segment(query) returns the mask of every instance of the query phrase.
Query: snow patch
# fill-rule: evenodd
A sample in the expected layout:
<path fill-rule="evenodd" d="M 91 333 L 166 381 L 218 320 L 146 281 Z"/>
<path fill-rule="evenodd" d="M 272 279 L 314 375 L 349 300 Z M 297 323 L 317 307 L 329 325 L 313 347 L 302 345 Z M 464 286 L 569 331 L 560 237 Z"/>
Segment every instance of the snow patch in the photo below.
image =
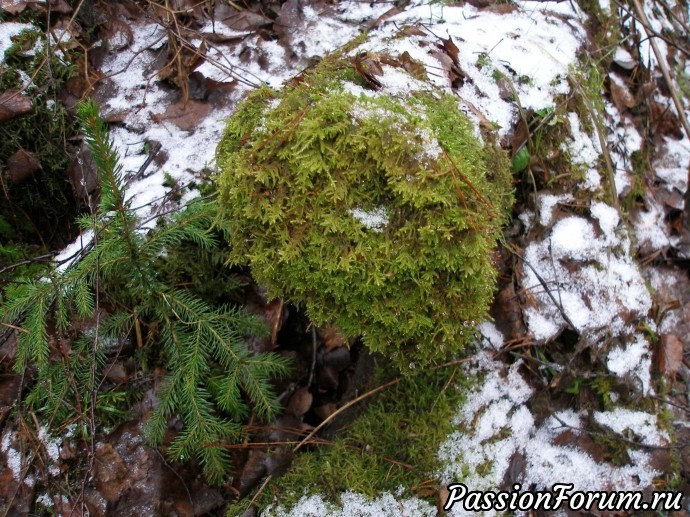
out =
<path fill-rule="evenodd" d="M 525 317 L 529 328 L 537 339 L 550 339 L 556 336 L 565 325 L 558 304 L 581 333 L 589 334 L 593 339 L 596 332 L 610 332 L 617 334 L 624 331 L 631 317 L 644 317 L 651 306 L 651 298 L 646 288 L 645 283 L 629 251 L 629 242 L 626 236 L 616 237 L 616 217 L 606 205 L 595 203 L 593 215 L 599 219 L 603 234 L 597 235 L 591 222 L 585 218 L 573 216 L 560 220 L 541 241 L 536 240 L 529 244 L 524 253 L 525 262 L 529 265 L 523 268 L 521 285 L 532 293 L 536 306 L 525 309 Z M 554 299 L 546 293 L 540 278 L 546 285 Z"/>
<path fill-rule="evenodd" d="M 669 437 L 667 433 L 659 430 L 656 415 L 651 414 L 640 411 L 634 411 L 629 409 L 618 407 L 611 411 L 594 413 L 594 418 L 596 422 L 611 429 L 618 434 L 623 435 L 627 432 L 631 432 L 638 436 L 642 444 L 650 446 L 661 446 L 668 443 Z"/>
<path fill-rule="evenodd" d="M 649 487 L 658 473 L 649 466 L 649 456 L 645 453 L 630 454 L 631 464 L 620 467 L 597 461 L 574 445 L 557 445 L 566 432 L 580 435 L 585 414 L 567 410 L 552 414 L 539 426 L 525 404 L 533 393 L 519 372 L 520 363 L 516 363 L 505 372 L 503 364 L 484 359 L 468 374 L 485 376 L 477 390 L 469 394 L 456 420 L 461 429 L 449 437 L 440 449 L 440 457 L 446 465 L 441 473 L 443 483 L 462 481 L 471 490 L 494 490 L 503 483 L 513 457 L 518 454 L 524 458 L 524 472 L 516 481 L 536 489 L 549 489 L 555 480 L 566 483 L 574 483 L 574 490 L 629 490 Z M 621 433 L 634 427 L 646 444 L 664 443 L 667 437 L 657 429 L 655 416 L 617 408 L 609 413 L 598 413 L 593 416 L 604 425 L 611 425 L 612 432 Z M 457 516 L 473 515 L 456 505 L 448 515 Z M 612 424 L 620 415 L 621 425 Z"/>
<path fill-rule="evenodd" d="M 380 207 L 372 211 L 367 211 L 357 208 L 352 209 L 349 211 L 351 215 L 367 228 L 378 232 L 382 231 L 383 227 L 387 225 L 388 221 L 388 215 L 384 207 Z"/>
<path fill-rule="evenodd" d="M 551 224 L 554 210 L 559 203 L 569 202 L 574 201 L 574 197 L 570 194 L 555 195 L 547 193 L 540 193 L 538 197 L 539 215 L 539 221 L 542 226 L 546 227 Z"/>
<path fill-rule="evenodd" d="M 0 25 L 0 62 L 4 62 L 6 52 L 13 44 L 13 38 L 17 36 L 26 30 L 32 30 L 37 28 L 34 25 L 26 23 L 11 22 L 3 21 Z"/>
<path fill-rule="evenodd" d="M 638 379 L 641 384 L 641 391 L 645 396 L 651 393 L 652 389 L 651 384 L 651 350 L 647 341 L 640 336 L 636 336 L 635 341 L 631 344 L 624 348 L 615 348 L 610 351 L 607 358 L 607 368 L 613 373 L 621 377 L 632 374 Z"/>
<path fill-rule="evenodd" d="M 362 495 L 347 491 L 341 495 L 341 506 L 339 507 L 327 502 L 319 495 L 305 496 L 294 506 L 289 510 L 282 507 L 269 507 L 261 514 L 265 517 L 432 517 L 436 515 L 436 509 L 425 501 L 415 498 L 404 499 L 396 498 L 393 494 L 385 493 L 374 499 L 369 499 Z"/>

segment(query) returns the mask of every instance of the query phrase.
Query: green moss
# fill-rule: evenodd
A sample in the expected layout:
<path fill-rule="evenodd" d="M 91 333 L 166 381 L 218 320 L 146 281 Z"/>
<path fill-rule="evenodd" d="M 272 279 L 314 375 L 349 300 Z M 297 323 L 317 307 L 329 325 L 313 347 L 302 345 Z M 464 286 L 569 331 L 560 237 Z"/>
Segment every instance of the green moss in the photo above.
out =
<path fill-rule="evenodd" d="M 257 498 L 257 506 L 262 509 L 271 504 L 288 507 L 295 504 L 307 489 L 337 503 L 342 492 L 349 490 L 372 497 L 378 496 L 383 492 L 395 492 L 401 487 L 406 487 L 408 495 L 427 496 L 426 488 L 438 486 L 432 474 L 440 468 L 437 452 L 441 444 L 454 429 L 452 420 L 465 397 L 467 381 L 458 380 L 458 374 L 451 368 L 441 368 L 434 371 L 405 376 L 400 382 L 373 396 L 364 412 L 332 443 L 320 445 L 316 450 L 298 454 L 286 475 L 274 479 Z M 247 501 L 240 501 L 230 508 L 228 515 L 239 515 L 247 508 Z M 448 384 L 451 375 L 454 380 Z"/>
<path fill-rule="evenodd" d="M 4 203 L 0 203 L 0 217 L 11 224 L 17 241 L 27 241 L 49 245 L 54 243 L 61 246 L 70 241 L 74 227 L 72 223 L 78 208 L 66 172 L 71 159 L 69 141 L 78 134 L 76 123 L 63 104 L 59 101 L 60 93 L 67 80 L 78 75 L 76 67 L 68 61 L 79 59 L 79 50 L 73 50 L 63 57 L 56 55 L 54 47 L 47 48 L 44 34 L 37 30 L 25 30 L 15 38 L 13 43 L 7 51 L 0 76 L 0 91 L 14 88 L 25 90 L 25 95 L 32 100 L 32 112 L 7 121 L 0 125 L 0 161 L 4 162 L 19 149 L 32 153 L 40 164 L 41 170 L 20 185 L 4 182 Z M 28 86 L 24 84 L 27 78 L 33 79 Z"/>
<path fill-rule="evenodd" d="M 311 319 L 318 324 L 334 323 L 346 337 L 361 336 L 370 349 L 388 354 L 398 365 L 438 361 L 451 352 L 459 352 L 471 336 L 474 323 L 484 317 L 493 294 L 496 273 L 489 258 L 511 205 L 510 166 L 502 152 L 477 140 L 471 121 L 459 111 L 456 98 L 433 90 L 407 97 L 355 95 L 344 84 L 361 82 L 347 59 L 328 58 L 298 84 L 278 92 L 263 88 L 249 97 L 230 120 L 216 158 L 223 171 L 218 180 L 225 216 L 233 232 L 232 263 L 249 265 L 258 282 L 266 286 L 271 297 L 285 297 L 305 306 Z M 369 227 L 359 220 L 366 215 L 382 224 Z"/>

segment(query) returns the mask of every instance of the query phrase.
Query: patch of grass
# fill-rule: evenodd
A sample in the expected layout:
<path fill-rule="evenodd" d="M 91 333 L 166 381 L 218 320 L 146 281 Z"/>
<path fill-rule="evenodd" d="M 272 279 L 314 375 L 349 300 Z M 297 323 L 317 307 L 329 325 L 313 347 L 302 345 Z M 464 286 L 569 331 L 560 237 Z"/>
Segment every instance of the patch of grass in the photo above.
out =
<path fill-rule="evenodd" d="M 288 507 L 295 504 L 308 489 L 310 493 L 317 493 L 334 502 L 338 502 L 341 493 L 348 490 L 374 497 L 385 491 L 394 492 L 401 487 L 408 487 L 412 495 L 425 496 L 422 487 L 436 486 L 433 474 L 440 466 L 437 456 L 438 447 L 454 428 L 452 420 L 464 399 L 469 381 L 462 378 L 461 370 L 451 367 L 444 367 L 434 370 L 405 376 L 396 384 L 373 396 L 364 412 L 332 443 L 318 446 L 315 450 L 300 454 L 294 461 L 287 474 L 272 481 L 256 500 L 260 509 L 272 504 Z M 241 501 L 229 508 L 228 517 L 245 510 L 248 503 Z M 394 373 L 390 368 L 379 368 L 379 386 Z"/>

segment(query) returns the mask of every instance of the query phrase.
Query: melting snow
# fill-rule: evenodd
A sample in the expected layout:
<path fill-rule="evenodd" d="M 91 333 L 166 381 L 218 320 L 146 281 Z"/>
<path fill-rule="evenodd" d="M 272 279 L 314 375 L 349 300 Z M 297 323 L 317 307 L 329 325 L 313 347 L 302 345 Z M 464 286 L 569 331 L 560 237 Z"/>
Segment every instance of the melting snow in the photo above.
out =
<path fill-rule="evenodd" d="M 594 459 L 571 445 L 556 445 L 557 440 L 566 432 L 581 435 L 585 413 L 579 414 L 571 410 L 561 411 L 549 417 L 539 426 L 525 404 L 533 393 L 519 372 L 521 364 L 517 362 L 505 372 L 502 364 L 492 361 L 484 356 L 469 375 L 485 375 L 482 385 L 470 394 L 457 419 L 461 429 L 449 437 L 440 449 L 440 456 L 446 465 L 441 474 L 443 483 L 461 481 L 473 490 L 494 490 L 502 485 L 513 457 L 520 454 L 524 459 L 525 467 L 524 476 L 511 480 L 526 486 L 534 485 L 536 489 L 549 489 L 555 481 L 572 482 L 575 490 L 624 490 L 649 486 L 657 472 L 648 465 L 648 457 L 644 454 L 631 454 L 631 464 L 619 468 Z M 654 415 L 626 410 L 616 410 L 609 413 L 597 413 L 593 415 L 596 421 L 618 433 L 633 429 L 650 445 L 666 443 L 667 438 L 656 430 Z M 449 514 L 453 516 L 473 515 L 456 505 Z"/>
<path fill-rule="evenodd" d="M 645 445 L 652 446 L 661 446 L 668 443 L 669 437 L 665 432 L 660 432 L 658 428 L 656 415 L 651 414 L 639 411 L 635 411 L 618 407 L 611 411 L 594 413 L 594 418 L 596 422 L 611 429 L 615 432 L 622 435 L 627 431 L 631 432 L 640 438 L 640 442 Z"/>
<path fill-rule="evenodd" d="M 0 62 L 4 61 L 6 51 L 11 47 L 13 43 L 12 39 L 26 30 L 36 29 L 34 25 L 25 23 L 9 22 L 5 21 L 5 22 L 0 23 Z"/>
<path fill-rule="evenodd" d="M 659 152 L 660 158 L 655 161 L 653 165 L 653 170 L 656 176 L 661 179 L 666 183 L 669 190 L 675 189 L 682 193 L 686 191 L 688 187 L 688 171 L 690 168 L 690 145 L 687 135 L 681 140 L 676 140 L 665 136 L 663 139 L 663 147 Z"/>
<path fill-rule="evenodd" d="M 448 91 L 450 86 L 440 61 L 430 52 L 442 37 L 457 41 L 459 66 L 468 77 L 457 93 L 460 103 L 498 125 L 501 137 L 508 134 L 518 114 L 514 101 L 502 95 L 496 77 L 508 78 L 523 108 L 536 110 L 555 107 L 555 96 L 571 93 L 567 78 L 585 38 L 585 14 L 571 2 L 518 2 L 518 8 L 506 16 L 469 6 L 430 4 L 418 1 L 381 24 L 358 51 L 388 52 L 395 56 L 408 52 L 411 58 L 424 64 L 431 82 Z M 541 277 L 577 330 L 595 340 L 599 334 L 627 336 L 624 346 L 608 351 L 607 368 L 618 376 L 636 375 L 645 393 L 651 389 L 649 344 L 629 327 L 628 319 L 644 317 L 651 306 L 651 298 L 630 252 L 630 245 L 616 209 L 602 202 L 592 202 L 589 217 L 573 216 L 557 219 L 556 204 L 573 200 L 572 195 L 540 195 L 538 219 L 546 231 L 543 238 L 526 247 L 521 287 L 531 294 L 535 305 L 524 312 L 528 328 L 537 340 L 553 339 L 566 325 L 552 299 L 547 296 L 536 274 Z M 569 480 L 580 490 L 631 489 L 650 486 L 656 472 L 648 466 L 646 453 L 630 451 L 631 464 L 619 468 L 597 461 L 574 447 L 554 444 L 565 431 L 579 433 L 586 415 L 564 410 L 538 424 L 526 404 L 534 392 L 520 373 L 520 362 L 507 369 L 483 353 L 471 375 L 484 375 L 484 382 L 471 395 L 454 422 L 462 427 L 442 445 L 438 455 L 446 464 L 441 474 L 445 481 L 463 481 L 473 490 L 494 489 L 501 484 L 514 454 L 524 455 L 526 468 L 521 482 L 547 488 L 556 480 Z M 150 176 L 130 185 L 129 195 L 143 217 L 150 216 L 151 209 L 165 193 L 163 170 L 185 185 L 204 163 L 212 168 L 215 147 L 233 107 L 218 107 L 195 128 L 185 132 L 164 119 L 163 112 L 177 98 L 156 81 L 155 56 L 165 42 L 165 30 L 155 24 L 133 26 L 131 47 L 107 57 L 103 70 L 117 94 L 102 107 L 105 115 L 124 120 L 111 132 L 127 175 L 134 175 L 145 160 L 144 141 L 158 140 L 169 157 L 162 167 L 151 163 Z M 196 69 L 206 77 L 235 84 L 230 105 L 262 81 L 278 88 L 297 73 L 308 57 L 321 56 L 341 46 L 358 33 L 361 20 L 374 20 L 392 6 L 351 1 L 339 3 L 336 14 L 303 8 L 303 46 L 297 48 L 297 64 L 291 66 L 283 45 L 252 35 L 235 47 L 210 46 L 207 62 Z M 384 494 L 372 500 L 349 492 L 341 495 L 342 506 L 334 506 L 318 495 L 306 496 L 292 509 L 272 508 L 264 514 L 277 516 L 339 516 L 435 515 L 435 509 L 423 501 Z M 640 133 L 608 103 L 607 113 L 615 132 L 607 136 L 616 170 L 616 187 L 619 193 L 629 187 L 629 154 L 641 145 Z M 567 115 L 572 137 L 566 147 L 574 162 L 585 169 L 584 189 L 597 190 L 602 182 L 596 167 L 601 151 L 598 138 L 586 134 L 577 114 Z M 665 443 L 666 437 L 657 431 L 654 415 L 619 409 L 593 415 L 596 421 L 618 433 L 635 431 L 646 444 Z M 666 142 L 668 160 L 655 163 L 656 174 L 675 190 L 687 188 L 688 140 Z M 404 93 L 427 86 L 397 69 L 384 65 L 383 88 L 377 93 L 349 83 L 344 87 L 358 97 Z M 635 224 L 636 239 L 660 247 L 670 244 L 663 224 L 663 212 L 653 205 Z M 384 207 L 371 211 L 351 209 L 352 217 L 377 232 L 388 222 Z M 486 322 L 478 326 L 486 345 L 495 351 L 503 345 L 503 337 L 494 324 Z M 10 437 L 6 432 L 0 446 L 15 474 L 21 472 L 21 457 L 10 445 Z M 396 39 L 401 26 L 416 23 L 428 34 Z M 23 28 L 0 24 L 0 51 L 4 52 L 13 33 Z M 87 234 L 58 257 L 66 259 L 91 239 Z M 228 37 L 241 36 L 217 23 L 215 29 Z M 618 48 L 615 60 L 632 59 L 625 49 Z M 525 212 L 518 217 L 525 222 L 534 221 L 535 214 Z M 431 138 L 428 148 L 435 152 Z"/>
<path fill-rule="evenodd" d="M 636 377 L 641 385 L 641 391 L 643 395 L 647 395 L 651 393 L 651 350 L 647 341 L 640 336 L 636 336 L 635 341 L 631 344 L 624 348 L 615 348 L 609 352 L 607 359 L 607 367 L 609 371 L 621 377 L 628 375 L 632 375 Z"/>
<path fill-rule="evenodd" d="M 338 507 L 327 502 L 319 495 L 305 496 L 290 510 L 269 507 L 261 515 L 269 517 L 414 517 L 434 517 L 437 510 L 425 501 L 415 498 L 406 499 L 396 498 L 393 494 L 385 493 L 375 499 L 371 500 L 359 494 L 346 492 L 340 495 L 342 506 Z"/>
<path fill-rule="evenodd" d="M 539 221 L 542 226 L 546 227 L 551 224 L 554 210 L 559 203 L 569 202 L 574 201 L 574 197 L 570 194 L 564 194 L 556 195 L 545 193 L 540 193 L 538 197 L 539 211 Z"/>
<path fill-rule="evenodd" d="M 372 211 L 365 211 L 358 208 L 349 210 L 353 217 L 366 227 L 375 231 L 382 231 L 382 229 L 388 222 L 388 215 L 384 207 L 380 207 Z"/>
<path fill-rule="evenodd" d="M 528 326 L 537 339 L 549 339 L 556 336 L 565 324 L 558 307 L 544 289 L 539 279 L 540 276 L 563 311 L 576 326 L 578 331 L 590 334 L 593 340 L 597 332 L 619 334 L 625 330 L 629 322 L 622 318 L 622 314 L 644 317 L 651 306 L 651 299 L 641 275 L 629 251 L 629 240 L 625 237 L 617 238 L 615 231 L 615 217 L 606 205 L 593 204 L 594 215 L 599 218 L 603 234 L 597 235 L 592 222 L 581 217 L 573 216 L 560 220 L 541 241 L 536 240 L 529 244 L 524 254 L 526 264 L 521 282 L 523 287 L 531 291 L 537 306 L 525 312 Z"/>

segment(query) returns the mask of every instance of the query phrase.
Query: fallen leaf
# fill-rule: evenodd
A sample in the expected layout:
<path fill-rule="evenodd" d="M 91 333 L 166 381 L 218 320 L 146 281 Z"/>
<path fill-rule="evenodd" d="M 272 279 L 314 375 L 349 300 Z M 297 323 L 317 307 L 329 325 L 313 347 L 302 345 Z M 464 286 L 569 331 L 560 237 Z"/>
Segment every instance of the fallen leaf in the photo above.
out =
<path fill-rule="evenodd" d="M 619 111 L 623 112 L 635 106 L 635 98 L 623 82 L 611 76 L 609 86 L 612 101 Z"/>
<path fill-rule="evenodd" d="M 683 358 L 684 346 L 680 339 L 674 334 L 662 334 L 659 341 L 658 366 L 660 371 L 671 380 L 675 380 L 675 377 L 683 362 Z"/>
<path fill-rule="evenodd" d="M 338 331 L 333 325 L 327 325 L 319 329 L 319 334 L 323 342 L 323 345 L 327 353 L 337 348 L 342 347 L 346 345 L 346 340 Z"/>
<path fill-rule="evenodd" d="M 322 420 L 326 420 L 328 418 L 336 411 L 337 407 L 335 403 L 328 403 L 314 408 L 314 414 Z"/>
<path fill-rule="evenodd" d="M 650 110 L 650 118 L 653 132 L 659 132 L 666 135 L 671 135 L 679 140 L 683 138 L 683 134 L 680 122 L 678 118 L 672 110 L 670 106 L 659 102 L 651 101 L 649 106 Z"/>
<path fill-rule="evenodd" d="M 47 2 L 44 0 L 0 0 L 0 9 L 1 9 L 11 14 L 17 14 L 23 12 L 28 7 L 43 12 L 47 12 Z M 51 0 L 49 1 L 51 12 L 65 14 L 71 13 L 73 8 L 64 0 Z"/>
<path fill-rule="evenodd" d="M 28 6 L 29 2 L 22 0 L 0 0 L 0 9 L 1 9 L 11 14 L 15 14 L 20 13 Z"/>
<path fill-rule="evenodd" d="M 519 297 L 517 296 L 513 282 L 510 282 L 496 297 L 491 309 L 491 314 L 494 319 L 497 329 L 502 332 L 508 341 L 513 341 L 525 338 L 527 334 L 527 330 L 524 324 L 522 310 Z"/>
<path fill-rule="evenodd" d="M 193 100 L 189 100 L 185 106 L 184 99 L 176 103 L 169 106 L 163 115 L 162 120 L 166 120 L 174 124 L 184 131 L 192 132 L 198 124 L 206 118 L 211 111 L 212 107 L 209 103 Z"/>
<path fill-rule="evenodd" d="M 308 387 L 302 387 L 297 389 L 290 398 L 285 410 L 298 418 L 303 417 L 311 408 L 313 401 L 313 396 L 309 391 Z"/>
<path fill-rule="evenodd" d="M 459 62 L 458 58 L 459 52 L 459 48 L 455 44 L 449 34 L 449 37 L 446 39 L 440 38 L 443 43 L 443 48 L 448 56 L 452 59 L 453 63 L 457 66 L 459 66 Z"/>
<path fill-rule="evenodd" d="M 10 89 L 0 95 L 0 123 L 32 112 L 33 108 L 32 104 L 29 98 L 23 95 L 20 89 Z"/>
<path fill-rule="evenodd" d="M 394 6 L 385 12 L 376 19 L 366 25 L 366 30 L 371 30 L 378 27 L 380 25 L 386 20 L 401 13 L 401 10 L 396 6 Z M 420 35 L 424 35 L 423 33 Z"/>
<path fill-rule="evenodd" d="M 512 136 L 510 143 L 513 157 L 517 152 L 517 151 L 527 143 L 529 138 L 529 133 L 530 133 L 528 125 L 526 121 L 530 118 L 531 114 L 526 114 L 525 118 L 520 117 L 518 121 Z"/>
<path fill-rule="evenodd" d="M 362 52 L 352 59 L 352 63 L 357 73 L 374 89 L 378 89 L 382 87 L 382 83 L 377 78 L 377 76 L 383 75 L 383 70 L 376 56 L 372 53 L 366 52 Z"/>
<path fill-rule="evenodd" d="M 117 502 L 128 486 L 128 469 L 118 451 L 110 443 L 102 443 L 97 447 L 94 466 L 95 470 L 94 481 L 98 490 L 105 499 L 110 502 Z"/>
<path fill-rule="evenodd" d="M 511 2 L 501 3 L 496 3 L 489 6 L 486 10 L 495 14 L 504 15 L 509 14 L 513 12 L 518 9 L 517 5 Z"/>
<path fill-rule="evenodd" d="M 410 56 L 409 52 L 406 51 L 401 55 L 400 60 L 403 68 L 413 77 L 419 80 L 423 81 L 427 80 L 427 76 L 425 67 L 422 63 L 414 59 Z"/>
<path fill-rule="evenodd" d="M 7 168 L 6 173 L 10 182 L 16 185 L 21 184 L 40 170 L 41 170 L 41 165 L 34 153 L 28 152 L 22 149 L 20 149 L 13 154 L 7 159 L 6 166 Z"/>
<path fill-rule="evenodd" d="M 96 165 L 89 149 L 86 143 L 82 143 L 77 155 L 72 161 L 67 171 L 68 177 L 71 183 L 76 196 L 82 200 L 88 205 L 90 196 L 99 189 L 99 183 Z"/>
<path fill-rule="evenodd" d="M 107 26 L 107 31 L 105 36 L 107 41 L 109 50 L 114 51 L 120 51 L 130 46 L 133 40 L 133 34 L 128 25 L 124 23 L 124 21 L 115 19 L 112 23 Z"/>

